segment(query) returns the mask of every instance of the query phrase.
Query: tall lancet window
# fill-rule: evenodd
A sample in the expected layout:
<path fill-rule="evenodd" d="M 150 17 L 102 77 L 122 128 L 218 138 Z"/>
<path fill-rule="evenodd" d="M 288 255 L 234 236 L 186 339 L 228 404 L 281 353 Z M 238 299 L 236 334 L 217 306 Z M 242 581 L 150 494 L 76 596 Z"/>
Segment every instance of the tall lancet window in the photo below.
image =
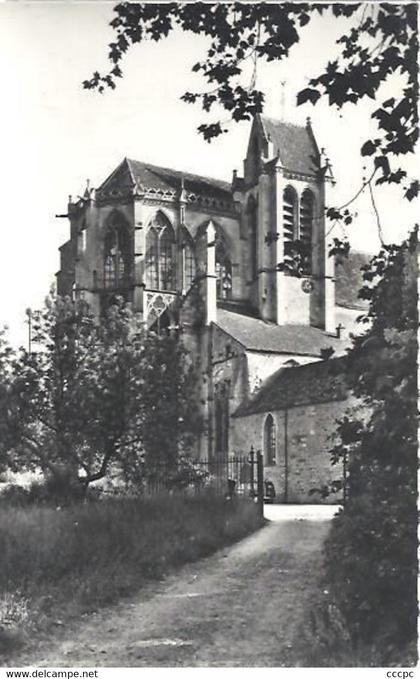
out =
<path fill-rule="evenodd" d="M 313 193 L 307 188 L 303 193 L 301 198 L 300 221 L 300 238 L 304 246 L 304 259 L 303 268 L 306 275 L 310 274 L 312 269 L 311 265 L 313 241 L 313 231 L 314 209 L 315 203 Z"/>
<path fill-rule="evenodd" d="M 291 273 L 294 268 L 294 256 L 292 242 L 298 238 L 298 206 L 297 195 L 295 191 L 292 187 L 288 187 L 284 190 L 283 197 L 283 227 L 284 253 L 285 273 Z"/>
<path fill-rule="evenodd" d="M 190 288 L 196 277 L 196 261 L 194 245 L 193 241 L 188 232 L 184 228 L 182 236 L 183 260 L 183 284 L 186 290 Z"/>
<path fill-rule="evenodd" d="M 270 414 L 268 414 L 264 426 L 264 462 L 266 466 L 274 466 L 276 463 L 276 428 L 273 416 Z"/>
<path fill-rule="evenodd" d="M 217 235 L 216 238 L 216 290 L 217 298 L 222 300 L 231 299 L 232 295 L 232 266 L 231 261 L 227 252 L 225 244 L 221 238 Z"/>
<path fill-rule="evenodd" d="M 125 286 L 129 283 L 130 273 L 130 240 L 128 230 L 125 224 L 116 215 L 111 222 L 105 234 L 104 247 L 104 286 L 107 288 L 120 288 Z"/>
<path fill-rule="evenodd" d="M 256 280 L 258 276 L 258 221 L 257 202 L 252 195 L 249 199 L 247 209 L 249 225 L 249 243 L 250 253 L 251 273 L 252 281 Z"/>
<path fill-rule="evenodd" d="M 145 275 L 146 287 L 154 289 L 158 289 L 158 235 L 156 230 L 152 224 L 147 231 L 146 242 L 145 269 Z"/>
<path fill-rule="evenodd" d="M 162 213 L 158 212 L 155 217 L 149 225 L 146 237 L 145 273 L 146 287 L 158 290 L 175 290 L 175 238 L 173 229 L 169 221 Z"/>

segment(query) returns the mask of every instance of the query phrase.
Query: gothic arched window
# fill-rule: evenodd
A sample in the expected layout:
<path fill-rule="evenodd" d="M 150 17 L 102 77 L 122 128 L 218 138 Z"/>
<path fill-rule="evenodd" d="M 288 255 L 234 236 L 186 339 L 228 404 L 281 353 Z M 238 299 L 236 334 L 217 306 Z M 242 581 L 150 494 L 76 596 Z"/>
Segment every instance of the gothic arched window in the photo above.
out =
<path fill-rule="evenodd" d="M 251 272 L 252 280 L 255 281 L 258 275 L 258 231 L 257 208 L 257 204 L 252 195 L 248 202 L 247 211 L 249 223 L 249 232 L 250 236 L 249 243 L 250 252 Z"/>
<path fill-rule="evenodd" d="M 270 414 L 268 414 L 265 421 L 264 428 L 264 462 L 266 466 L 272 466 L 276 464 L 276 428 L 273 416 Z"/>
<path fill-rule="evenodd" d="M 311 268 L 313 229 L 314 210 L 315 202 L 313 193 L 307 188 L 303 193 L 301 198 L 300 217 L 300 238 L 305 247 L 304 248 L 305 252 L 304 255 L 305 259 L 303 269 L 306 274 L 311 274 Z"/>
<path fill-rule="evenodd" d="M 175 241 L 174 232 L 171 225 L 165 216 L 159 212 L 152 221 L 149 226 L 146 236 L 145 277 L 146 283 L 146 287 L 159 290 L 174 290 L 175 286 L 175 268 L 174 245 Z"/>
<path fill-rule="evenodd" d="M 216 291 L 218 299 L 230 299 L 232 295 L 232 266 L 231 261 L 227 253 L 225 245 L 223 241 L 220 237 L 216 236 Z"/>
<path fill-rule="evenodd" d="M 130 243 L 129 234 L 126 225 L 116 217 L 111 222 L 105 234 L 104 247 L 104 286 L 107 288 L 117 288 L 125 286 L 129 283 L 130 265 Z"/>
<path fill-rule="evenodd" d="M 196 261 L 194 245 L 192 239 L 186 229 L 184 229 L 182 246 L 183 250 L 183 287 L 187 290 L 191 287 L 196 277 Z"/>
<path fill-rule="evenodd" d="M 172 290 L 175 288 L 174 273 L 174 233 L 172 227 L 169 226 L 165 226 L 158 236 L 158 264 L 159 288 L 163 290 Z"/>
<path fill-rule="evenodd" d="M 158 235 L 154 226 L 151 226 L 147 232 L 146 241 L 145 271 L 146 286 L 149 288 L 156 289 L 158 288 Z"/>

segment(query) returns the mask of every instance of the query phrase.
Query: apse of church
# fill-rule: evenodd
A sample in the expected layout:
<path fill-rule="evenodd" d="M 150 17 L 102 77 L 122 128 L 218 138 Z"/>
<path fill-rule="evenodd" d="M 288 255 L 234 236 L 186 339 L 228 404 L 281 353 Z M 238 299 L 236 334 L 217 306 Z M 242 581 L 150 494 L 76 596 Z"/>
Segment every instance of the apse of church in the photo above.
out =
<path fill-rule="evenodd" d="M 109 190 L 105 183 L 104 188 L 88 194 L 83 201 L 69 204 L 72 239 L 61 248 L 61 269 L 58 275 L 58 289 L 60 294 L 71 294 L 72 290 L 89 301 L 98 313 L 117 294 L 121 294 L 134 305 L 135 310 L 142 314 L 149 326 L 180 297 L 185 297 L 195 285 L 205 299 L 206 294 L 204 281 L 207 265 L 207 228 L 212 217 L 215 227 L 215 280 L 216 298 L 225 300 L 244 297 L 240 261 L 238 216 L 233 202 L 227 192 L 221 192 L 224 200 L 208 198 L 205 206 L 194 204 L 192 210 L 179 205 L 179 191 L 172 191 L 170 201 L 166 192 L 145 191 L 141 198 L 128 202 L 126 192 L 112 190 L 113 195 L 121 193 L 121 201 L 109 200 Z M 215 208 L 209 214 L 207 203 Z"/>
<path fill-rule="evenodd" d="M 303 324 L 333 330 L 333 284 L 330 263 L 326 256 L 323 212 L 326 184 L 332 181 L 328 166 L 323 166 L 310 126 L 300 128 L 257 116 L 252 127 L 243 178 L 234 177 L 231 185 L 126 159 L 97 191 L 87 189 L 83 199 L 68 204 L 72 238 L 62 249 L 62 266 L 58 276 L 58 290 L 68 293 L 70 280 L 76 294 L 83 294 L 98 310 L 107 304 L 115 292 L 125 295 L 150 324 L 174 303 L 175 296 L 184 295 L 196 284 L 205 302 L 211 293 L 203 283 L 206 275 L 216 276 L 216 299 L 246 305 L 258 316 L 278 324 Z M 208 272 L 205 231 L 211 221 L 215 229 L 215 271 Z"/>

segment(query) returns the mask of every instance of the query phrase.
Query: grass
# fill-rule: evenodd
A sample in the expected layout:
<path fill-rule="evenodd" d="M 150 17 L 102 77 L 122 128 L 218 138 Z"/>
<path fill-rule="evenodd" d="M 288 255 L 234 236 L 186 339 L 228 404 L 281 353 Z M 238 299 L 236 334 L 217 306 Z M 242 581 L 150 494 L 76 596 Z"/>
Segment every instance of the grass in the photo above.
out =
<path fill-rule="evenodd" d="M 60 510 L 49 507 L 33 506 L 22 508 L 0 507 L 0 654 L 19 638 L 18 631 L 47 630 L 52 623 L 61 624 L 65 618 L 92 611 L 138 589 L 148 579 L 162 577 L 167 571 L 188 561 L 193 561 L 245 536 L 262 524 L 254 504 L 238 499 L 232 502 L 220 497 L 202 496 L 193 498 L 172 496 L 143 499 L 112 499 L 68 507 Z"/>

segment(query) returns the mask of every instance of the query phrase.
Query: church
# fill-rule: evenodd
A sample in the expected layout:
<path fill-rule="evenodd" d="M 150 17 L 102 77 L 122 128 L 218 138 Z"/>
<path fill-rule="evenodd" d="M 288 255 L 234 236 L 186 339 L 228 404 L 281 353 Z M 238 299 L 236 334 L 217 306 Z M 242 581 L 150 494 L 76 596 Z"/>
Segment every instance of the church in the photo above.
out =
<path fill-rule="evenodd" d="M 149 329 L 179 334 L 196 361 L 201 381 L 199 402 L 206 428 L 197 446 L 197 455 L 206 458 L 248 454 L 250 447 L 263 452 L 265 480 L 273 481 L 277 502 L 320 502 L 310 491 L 336 480 L 342 471 L 331 467 L 328 451 L 335 422 L 348 403 L 343 364 L 360 308 L 328 250 L 325 210 L 334 181 L 332 169 L 324 150 L 318 147 L 309 118 L 303 127 L 257 114 L 253 120 L 241 176 L 235 170 L 230 183 L 126 158 L 96 190 L 88 186 L 82 199 L 69 200 L 70 239 L 60 247 L 60 269 L 57 275 L 57 294 L 83 297 L 99 317 L 118 294 L 131 303 Z"/>

